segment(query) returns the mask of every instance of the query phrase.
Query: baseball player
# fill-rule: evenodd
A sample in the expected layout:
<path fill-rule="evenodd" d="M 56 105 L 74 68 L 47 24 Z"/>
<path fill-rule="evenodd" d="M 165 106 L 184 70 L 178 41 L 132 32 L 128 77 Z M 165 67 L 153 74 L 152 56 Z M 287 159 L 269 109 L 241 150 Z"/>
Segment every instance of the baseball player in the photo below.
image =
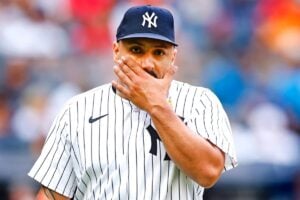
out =
<path fill-rule="evenodd" d="M 131 7 L 125 14 L 117 30 L 116 41 L 113 45 L 113 53 L 115 65 L 113 69 L 116 76 L 116 80 L 78 95 L 69 100 L 56 118 L 49 132 L 40 156 L 29 173 L 32 178 L 41 183 L 42 186 L 37 195 L 38 199 L 85 199 L 150 200 L 179 199 L 183 200 L 202 199 L 204 188 L 214 185 L 223 172 L 235 167 L 237 163 L 230 125 L 221 104 L 215 95 L 208 89 L 173 80 L 177 68 L 174 64 L 177 51 L 177 46 L 174 36 L 174 24 L 172 14 L 164 8 L 149 6 Z"/>

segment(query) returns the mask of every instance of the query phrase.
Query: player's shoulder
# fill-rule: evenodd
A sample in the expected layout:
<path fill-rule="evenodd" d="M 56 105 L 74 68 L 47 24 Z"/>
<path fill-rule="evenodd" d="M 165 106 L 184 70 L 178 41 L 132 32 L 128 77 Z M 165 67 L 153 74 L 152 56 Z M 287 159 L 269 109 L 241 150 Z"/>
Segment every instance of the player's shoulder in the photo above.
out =
<path fill-rule="evenodd" d="M 69 105 L 73 105 L 73 104 L 81 101 L 85 99 L 93 98 L 94 95 L 98 93 L 103 91 L 107 91 L 111 89 L 111 83 L 107 83 L 88 90 L 86 91 L 76 95 L 72 97 L 68 100 L 66 104 Z"/>
<path fill-rule="evenodd" d="M 188 94 L 190 98 L 193 98 L 194 102 L 199 102 L 211 104 L 217 104 L 221 106 L 221 102 L 217 95 L 210 89 L 206 87 L 193 85 L 189 84 L 189 83 L 173 80 L 171 84 L 170 93 L 171 96 L 176 98 L 180 96 L 182 96 L 182 98 L 186 98 L 186 97 Z"/>
<path fill-rule="evenodd" d="M 198 100 L 209 99 L 209 101 L 218 102 L 220 103 L 220 101 L 216 94 L 210 89 L 206 87 L 194 85 L 188 83 L 175 80 L 171 81 L 170 94 L 173 96 L 189 94 L 193 94 L 192 95 L 195 100 Z"/>
<path fill-rule="evenodd" d="M 174 79 L 171 83 L 171 90 L 175 90 L 180 91 L 178 90 L 184 91 L 188 90 L 193 91 L 195 91 L 196 94 L 201 94 L 208 93 L 209 95 L 214 93 L 210 90 L 211 89 L 201 86 L 193 85 L 188 83 L 175 80 Z"/>

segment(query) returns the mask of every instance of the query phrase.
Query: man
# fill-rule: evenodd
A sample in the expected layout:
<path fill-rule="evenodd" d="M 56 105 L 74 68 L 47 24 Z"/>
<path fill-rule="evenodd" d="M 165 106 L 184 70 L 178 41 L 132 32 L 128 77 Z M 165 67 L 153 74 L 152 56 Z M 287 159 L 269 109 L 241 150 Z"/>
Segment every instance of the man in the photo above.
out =
<path fill-rule="evenodd" d="M 43 185 L 38 194 L 38 199 L 185 199 L 202 199 L 204 188 L 210 187 L 218 180 L 222 172 L 236 166 L 236 159 L 230 126 L 226 115 L 219 101 L 213 93 L 207 89 L 172 80 L 177 68 L 174 64 L 177 50 L 174 36 L 173 15 L 167 10 L 162 8 L 150 6 L 131 7 L 125 14 L 118 28 L 116 37 L 117 41 L 113 45 L 114 69 L 117 79 L 110 84 L 103 85 L 72 98 L 65 106 L 54 122 L 45 143 L 42 153 L 29 174 L 32 177 Z"/>

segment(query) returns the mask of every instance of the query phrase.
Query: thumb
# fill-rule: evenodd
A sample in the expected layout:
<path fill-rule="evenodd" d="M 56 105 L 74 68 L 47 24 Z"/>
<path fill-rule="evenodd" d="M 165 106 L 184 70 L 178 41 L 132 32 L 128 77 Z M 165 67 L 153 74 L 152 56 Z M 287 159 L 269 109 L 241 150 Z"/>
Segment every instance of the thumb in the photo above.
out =
<path fill-rule="evenodd" d="M 174 65 L 172 65 L 168 70 L 165 75 L 164 78 L 164 79 L 166 82 L 170 82 L 172 81 L 174 76 L 177 71 L 178 67 Z"/>

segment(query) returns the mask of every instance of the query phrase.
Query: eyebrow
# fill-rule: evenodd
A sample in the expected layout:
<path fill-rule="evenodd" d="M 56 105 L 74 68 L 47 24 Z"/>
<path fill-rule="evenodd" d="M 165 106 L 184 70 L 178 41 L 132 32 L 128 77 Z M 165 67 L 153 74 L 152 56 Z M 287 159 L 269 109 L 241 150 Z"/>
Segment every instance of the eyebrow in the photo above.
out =
<path fill-rule="evenodd" d="M 137 45 L 144 46 L 144 44 L 140 42 L 139 41 L 134 39 L 131 39 L 123 42 L 127 45 Z M 173 46 L 171 45 L 169 45 L 164 42 L 158 42 L 160 41 L 156 42 L 155 43 L 153 47 L 158 48 L 168 48 Z"/>
<path fill-rule="evenodd" d="M 165 43 L 161 43 L 156 45 L 153 47 L 163 48 L 167 48 L 172 46 L 166 45 Z"/>

